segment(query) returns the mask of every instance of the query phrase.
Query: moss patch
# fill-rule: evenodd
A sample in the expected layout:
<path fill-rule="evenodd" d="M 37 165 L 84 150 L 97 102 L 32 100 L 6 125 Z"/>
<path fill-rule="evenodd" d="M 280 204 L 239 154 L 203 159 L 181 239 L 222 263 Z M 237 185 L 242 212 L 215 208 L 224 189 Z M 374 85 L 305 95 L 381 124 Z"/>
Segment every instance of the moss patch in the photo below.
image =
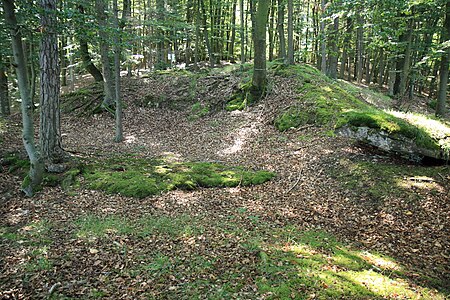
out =
<path fill-rule="evenodd" d="M 283 228 L 275 236 L 279 235 L 271 245 L 264 246 L 260 252 L 260 267 L 263 275 L 257 278 L 257 285 L 262 294 L 267 295 L 269 299 L 308 299 L 314 293 L 314 299 L 381 299 L 394 298 L 410 299 L 420 294 L 422 299 L 444 299 L 445 295 L 436 293 L 426 288 L 420 288 L 420 293 L 415 285 L 408 282 L 404 269 L 391 258 L 371 252 L 356 250 L 337 241 L 333 236 L 321 231 L 299 231 L 294 228 Z"/>
<path fill-rule="evenodd" d="M 341 159 L 338 165 L 331 169 L 331 174 L 343 184 L 343 186 L 357 195 L 366 195 L 371 201 L 370 203 L 376 205 L 382 205 L 385 199 L 393 197 L 404 199 L 414 203 L 421 199 L 425 199 L 428 194 L 438 194 L 442 193 L 443 198 L 446 192 L 445 184 L 439 174 L 444 174 L 448 173 L 448 167 L 427 167 L 398 165 L 383 163 L 378 163 L 363 161 L 354 161 L 347 159 Z"/>
<path fill-rule="evenodd" d="M 47 186 L 54 187 L 60 185 L 63 189 L 67 190 L 68 189 L 77 183 L 76 178 L 81 173 L 82 165 L 75 161 L 73 161 L 67 164 L 68 169 L 64 173 L 58 174 L 51 173 L 45 172 L 43 177 L 42 186 Z M 25 186 L 29 184 L 29 180 L 28 174 L 30 166 L 29 160 L 23 156 L 17 153 L 11 153 L 6 155 L 0 162 L 3 167 L 10 173 L 25 178 L 21 186 Z"/>
<path fill-rule="evenodd" d="M 176 189 L 192 190 L 198 187 L 232 187 L 240 185 L 247 186 L 245 185 L 261 184 L 269 180 L 275 176 L 274 173 L 263 171 L 249 171 L 239 167 L 229 167 L 215 163 L 198 162 L 176 163 L 169 163 L 162 160 L 149 160 L 137 158 L 116 158 L 100 163 L 93 164 L 87 167 L 84 173 L 85 178 L 91 188 L 105 191 L 109 193 L 115 193 L 127 196 L 141 198 Z"/>
<path fill-rule="evenodd" d="M 255 99 L 253 97 L 251 92 L 252 86 L 252 81 L 251 77 L 248 73 L 243 79 L 240 84 L 238 90 L 234 93 L 232 95 L 228 101 L 225 108 L 227 111 L 242 110 L 253 103 Z"/>

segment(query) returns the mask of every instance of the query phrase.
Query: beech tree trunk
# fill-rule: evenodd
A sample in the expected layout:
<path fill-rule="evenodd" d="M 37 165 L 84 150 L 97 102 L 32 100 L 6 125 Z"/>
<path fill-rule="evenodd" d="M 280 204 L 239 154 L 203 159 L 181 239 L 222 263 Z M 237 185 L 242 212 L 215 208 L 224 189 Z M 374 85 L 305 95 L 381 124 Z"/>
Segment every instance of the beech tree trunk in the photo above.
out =
<path fill-rule="evenodd" d="M 447 91 L 448 87 L 449 67 L 450 52 L 450 48 L 447 48 L 444 54 L 442 55 L 440 63 L 439 84 L 437 102 L 436 112 L 436 116 L 445 116 L 446 112 Z M 450 40 L 450 2 L 448 1 L 446 5 L 446 12 L 444 24 L 442 31 L 443 40 Z"/>
<path fill-rule="evenodd" d="M 331 78 L 335 79 L 337 78 L 338 58 L 338 51 L 339 51 L 337 43 L 338 43 L 339 23 L 339 17 L 335 17 L 332 27 L 332 31 L 330 39 L 330 48 L 329 61 L 328 76 Z"/>
<path fill-rule="evenodd" d="M 5 116 L 11 115 L 10 114 L 10 103 L 8 87 L 8 79 L 6 73 L 6 68 L 2 60 L 1 53 L 0 55 L 0 115 Z"/>
<path fill-rule="evenodd" d="M 22 100 L 21 105 L 23 128 L 23 132 L 22 137 L 24 146 L 30 161 L 30 169 L 28 175 L 23 182 L 22 187 L 23 192 L 28 196 L 32 197 L 34 193 L 39 187 L 43 178 L 44 167 L 38 151 L 35 146 L 34 135 L 33 116 L 33 112 L 29 88 L 28 82 L 27 67 L 25 61 L 25 57 L 23 49 L 21 31 L 18 25 L 15 13 L 15 9 L 14 0 L 3 0 L 3 9 L 6 23 L 10 29 L 13 53 L 15 64 L 20 95 Z"/>
<path fill-rule="evenodd" d="M 357 14 L 357 44 L 356 65 L 356 75 L 357 81 L 358 83 L 362 83 L 363 75 L 363 47 L 364 49 L 363 40 L 363 19 L 359 12 Z"/>
<path fill-rule="evenodd" d="M 104 82 L 104 99 L 102 105 L 107 108 L 113 107 L 114 103 L 114 94 L 113 75 L 111 65 L 111 61 L 109 57 L 110 48 L 109 45 L 109 35 L 106 29 L 108 26 L 108 18 L 106 12 L 108 8 L 107 0 L 96 0 L 95 3 L 99 26 L 99 42 L 101 59 L 102 63 Z"/>
<path fill-rule="evenodd" d="M 293 28 L 293 0 L 288 0 L 288 47 L 287 62 L 290 66 L 294 64 L 294 49 Z"/>
<path fill-rule="evenodd" d="M 93 63 L 91 59 L 91 57 L 89 53 L 87 40 L 84 36 L 80 35 L 79 38 L 79 51 L 83 64 L 83 65 L 89 73 L 93 76 L 95 81 L 97 82 L 101 82 L 104 80 L 101 72 Z M 80 6 L 79 4 L 78 9 L 80 13 L 84 14 L 84 8 L 81 4 Z"/>
<path fill-rule="evenodd" d="M 326 44 L 325 21 L 325 12 L 326 0 L 321 0 L 321 11 L 320 32 L 320 56 L 321 54 L 320 68 L 322 73 L 325 74 L 327 69 L 326 66 L 326 51 L 327 53 Z"/>
<path fill-rule="evenodd" d="M 236 10 L 237 4 L 236 6 L 236 1 L 233 1 L 232 8 L 231 30 L 231 34 L 230 45 L 228 52 L 229 59 L 231 63 L 235 63 L 235 54 L 234 56 L 235 49 L 236 29 Z"/>
<path fill-rule="evenodd" d="M 284 29 L 284 25 L 285 5 L 284 0 L 278 0 L 278 9 L 277 26 L 279 42 L 279 47 L 278 58 L 283 60 L 286 59 L 286 46 Z"/>
<path fill-rule="evenodd" d="M 210 40 L 209 41 L 209 36 L 207 26 L 206 10 L 205 7 L 204 0 L 199 0 L 199 6 L 201 10 L 202 18 L 203 31 L 205 43 L 206 45 L 209 58 L 210 66 L 212 69 L 214 66 L 214 56 Z"/>
<path fill-rule="evenodd" d="M 122 115 L 122 109 L 120 89 L 121 88 L 120 67 L 120 58 L 121 50 L 119 34 L 120 34 L 119 28 L 118 7 L 117 0 L 113 0 L 114 22 L 114 26 L 116 30 L 114 34 L 114 54 L 115 88 L 115 103 L 116 107 L 115 118 L 116 127 L 115 142 L 119 142 L 123 141 Z M 124 9 L 125 11 L 125 4 Z"/>
<path fill-rule="evenodd" d="M 240 29 L 240 37 L 241 55 L 241 59 L 240 57 L 241 62 L 241 66 L 240 67 L 242 72 L 243 70 L 243 65 L 245 62 L 245 34 L 244 30 L 245 26 L 244 9 L 244 0 L 240 0 L 240 19 L 241 24 Z"/>
<path fill-rule="evenodd" d="M 46 165 L 56 163 L 62 158 L 63 150 L 61 144 L 60 119 L 60 73 L 58 46 L 57 29 L 56 0 L 41 0 L 41 6 L 42 10 L 41 17 L 41 27 L 42 31 L 40 49 L 40 55 L 39 59 L 40 65 L 40 137 L 39 139 L 41 155 Z"/>
<path fill-rule="evenodd" d="M 254 39 L 254 71 L 252 81 L 252 94 L 254 97 L 254 99 L 259 99 L 265 92 L 267 80 L 266 59 L 266 28 L 269 6 L 269 1 L 263 0 L 258 0 L 258 5 L 256 14 L 255 18 Z"/>

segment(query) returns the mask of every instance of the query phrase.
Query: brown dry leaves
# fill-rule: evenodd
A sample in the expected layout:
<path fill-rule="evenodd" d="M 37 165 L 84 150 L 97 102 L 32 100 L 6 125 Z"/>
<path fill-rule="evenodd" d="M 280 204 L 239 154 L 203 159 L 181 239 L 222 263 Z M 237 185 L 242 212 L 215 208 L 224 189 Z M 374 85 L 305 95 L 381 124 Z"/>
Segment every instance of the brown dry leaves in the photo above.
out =
<path fill-rule="evenodd" d="M 102 291 L 107 298 L 122 299 L 134 299 L 151 296 L 161 298 L 169 294 L 183 297 L 181 288 L 187 281 L 208 280 L 211 291 L 221 285 L 220 278 L 222 273 L 237 269 L 248 281 L 234 297 L 249 298 L 255 297 L 255 267 L 258 259 L 254 252 L 242 248 L 239 235 L 232 235 L 214 225 L 228 222 L 232 218 L 244 232 L 253 232 L 255 225 L 242 215 L 241 211 L 260 218 L 275 228 L 291 224 L 304 228 L 323 229 L 354 245 L 387 254 L 397 259 L 404 265 L 433 277 L 450 279 L 449 258 L 450 243 L 449 186 L 442 185 L 442 192 L 424 194 L 418 206 L 405 199 L 387 198 L 380 204 L 373 203 L 362 191 L 365 187 L 355 190 L 345 189 L 329 172 L 331 167 L 339 167 L 340 158 L 374 159 L 391 160 L 391 158 L 364 152 L 344 139 L 326 137 L 320 129 L 312 128 L 284 133 L 277 132 L 270 123 L 277 112 L 295 100 L 295 79 L 278 79 L 274 81 L 274 91 L 259 104 L 242 112 L 220 112 L 192 121 L 188 120 L 189 111 L 144 108 L 132 105 L 134 98 L 145 96 L 150 89 L 176 94 L 176 88 L 187 89 L 154 80 L 141 81 L 131 78 L 125 86 L 125 99 L 128 104 L 124 116 L 125 142 L 118 144 L 114 142 L 114 120 L 106 114 L 83 118 L 66 115 L 62 117 L 63 147 L 81 156 L 105 157 L 117 153 L 135 153 L 147 157 L 169 156 L 177 160 L 220 161 L 257 169 L 266 169 L 279 174 L 275 180 L 260 186 L 219 189 L 206 189 L 190 192 L 175 191 L 155 197 L 138 200 L 81 189 L 69 194 L 57 188 L 47 188 L 33 199 L 25 199 L 17 192 L 20 180 L 4 172 L 0 174 L 0 180 L 2 202 L 0 224 L 1 228 L 19 228 L 34 221 L 49 220 L 52 225 L 47 256 L 54 263 L 49 270 L 24 273 L 17 266 L 30 258 L 24 245 L 18 247 L 9 240 L 1 239 L 1 253 L 0 286 L 4 297 L 29 298 L 43 298 L 55 283 L 61 283 L 56 289 L 63 294 L 78 297 L 92 296 L 92 290 Z M 99 215 L 116 215 L 136 220 L 146 215 L 151 217 L 188 215 L 200 219 L 205 232 L 197 236 L 169 238 L 157 234 L 141 238 L 130 238 L 112 233 L 102 239 L 85 240 L 77 238 L 74 221 L 87 214 Z M 152 276 L 132 275 L 128 270 L 141 268 L 145 259 L 157 255 L 178 260 L 177 267 L 170 272 Z M 202 262 L 212 262 L 212 267 L 207 272 L 195 270 L 188 262 L 202 256 Z M 8 150 L 21 151 L 20 136 L 8 136 Z M 299 135 L 315 137 L 312 139 L 299 139 Z M 222 86 L 213 97 L 220 97 Z"/>

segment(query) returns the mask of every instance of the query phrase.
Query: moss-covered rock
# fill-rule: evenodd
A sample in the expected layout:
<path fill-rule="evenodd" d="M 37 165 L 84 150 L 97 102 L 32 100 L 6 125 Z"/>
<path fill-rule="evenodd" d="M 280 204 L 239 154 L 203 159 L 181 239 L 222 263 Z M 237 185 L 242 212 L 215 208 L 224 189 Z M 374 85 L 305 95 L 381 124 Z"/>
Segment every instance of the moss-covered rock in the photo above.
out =
<path fill-rule="evenodd" d="M 119 158 L 100 163 L 90 164 L 83 173 L 84 177 L 90 188 L 123 195 L 133 197 L 141 198 L 176 189 L 191 190 L 201 187 L 232 187 L 240 185 L 244 186 L 263 183 L 274 177 L 275 173 L 264 171 L 249 171 L 239 167 L 228 167 L 221 164 L 202 162 L 170 163 L 163 160 L 150 160 L 138 158 Z"/>
<path fill-rule="evenodd" d="M 330 80 L 312 67 L 301 65 L 291 67 L 283 66 L 275 66 L 275 74 L 282 76 L 298 76 L 298 101 L 292 106 L 284 111 L 275 118 L 274 124 L 277 129 L 282 131 L 308 124 L 314 124 L 330 129 L 337 129 L 337 133 L 358 139 L 388 151 L 398 152 L 416 157 L 427 156 L 439 159 L 450 159 L 450 128 L 444 123 L 429 117 L 379 109 L 365 101 L 364 95 L 375 99 L 377 103 L 386 103 L 386 97 L 373 91 L 367 92 L 363 89 L 357 88 L 347 83 Z"/>

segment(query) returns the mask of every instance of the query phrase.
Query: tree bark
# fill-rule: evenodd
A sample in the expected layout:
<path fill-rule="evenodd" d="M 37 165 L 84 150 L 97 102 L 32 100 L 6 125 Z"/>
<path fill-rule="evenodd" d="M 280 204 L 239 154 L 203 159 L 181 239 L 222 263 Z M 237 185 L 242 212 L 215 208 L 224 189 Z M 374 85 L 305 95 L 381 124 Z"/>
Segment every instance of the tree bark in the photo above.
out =
<path fill-rule="evenodd" d="M 245 34 L 244 30 L 245 26 L 244 4 L 244 0 L 240 0 L 240 20 L 241 24 L 240 29 L 240 40 L 241 52 L 241 56 L 240 61 L 241 59 L 241 65 L 240 67 L 242 72 L 243 70 L 243 65 L 245 62 Z"/>
<path fill-rule="evenodd" d="M 234 0 L 232 6 L 231 26 L 231 34 L 229 51 L 229 59 L 231 63 L 235 63 L 235 54 L 234 56 L 235 49 L 236 29 L 236 10 L 237 4 L 236 6 L 236 1 Z"/>
<path fill-rule="evenodd" d="M 61 145 L 60 116 L 60 74 L 57 29 L 56 0 L 41 0 L 41 7 L 42 11 L 41 18 L 41 32 L 42 30 L 40 49 L 40 55 L 39 59 L 40 65 L 40 123 L 39 137 L 41 155 L 46 165 L 55 163 L 60 161 L 64 152 Z"/>
<path fill-rule="evenodd" d="M 10 103 L 8 85 L 8 78 L 6 72 L 6 68 L 3 62 L 1 52 L 0 54 L 0 115 L 5 116 L 6 116 L 10 115 Z"/>
<path fill-rule="evenodd" d="M 363 75 L 363 42 L 363 19 L 359 12 L 357 14 L 357 41 L 356 72 L 357 83 L 362 83 Z"/>
<path fill-rule="evenodd" d="M 284 23 L 285 9 L 285 5 L 284 0 L 278 0 L 277 29 L 278 30 L 279 46 L 278 59 L 282 59 L 285 60 L 286 58 L 286 44 L 285 40 Z"/>
<path fill-rule="evenodd" d="M 254 41 L 254 71 L 252 81 L 252 94 L 255 99 L 259 99 L 265 92 L 267 80 L 266 59 L 266 26 L 268 14 L 269 6 L 269 2 L 265 0 L 258 0 L 258 6 L 255 18 Z"/>
<path fill-rule="evenodd" d="M 121 40 L 119 36 L 120 32 L 118 13 L 118 7 L 117 0 L 113 0 L 114 23 L 114 27 L 116 31 L 114 34 L 114 60 L 115 82 L 115 104 L 116 108 L 115 115 L 115 120 L 116 126 L 115 131 L 115 142 L 119 142 L 123 141 L 122 111 L 121 95 L 120 91 L 121 85 L 120 70 Z M 124 14 L 126 8 L 124 4 Z"/>
<path fill-rule="evenodd" d="M 102 63 L 104 82 L 104 97 L 102 105 L 107 108 L 113 107 L 114 103 L 114 92 L 113 75 L 111 65 L 111 61 L 109 55 L 110 50 L 109 43 L 109 35 L 106 29 L 108 26 L 108 18 L 106 13 L 108 9 L 108 4 L 106 0 L 96 0 L 95 3 L 99 27 L 99 38 L 100 54 Z"/>
<path fill-rule="evenodd" d="M 330 36 L 330 48 L 329 61 L 328 76 L 331 78 L 335 79 L 337 78 L 338 56 L 338 41 L 339 21 L 339 17 L 335 17 L 334 21 L 333 22 L 333 28 L 332 33 Z"/>
<path fill-rule="evenodd" d="M 327 69 L 326 66 L 326 55 L 327 51 L 326 47 L 326 43 L 325 22 L 325 12 L 326 0 L 321 0 L 321 11 L 320 32 L 320 56 L 321 54 L 320 68 L 322 73 L 325 74 Z"/>
<path fill-rule="evenodd" d="M 274 15 L 275 10 L 275 6 L 276 0 L 271 0 L 270 12 L 269 21 L 269 27 L 268 31 L 269 41 L 269 61 L 272 61 L 274 57 L 274 46 L 275 42 L 274 35 L 275 37 L 274 30 L 274 23 L 275 13 Z"/>
<path fill-rule="evenodd" d="M 293 28 L 293 0 L 288 0 L 288 47 L 287 62 L 290 66 L 294 64 L 294 49 Z"/>
<path fill-rule="evenodd" d="M 206 11 L 204 3 L 204 0 L 199 0 L 199 6 L 201 10 L 202 16 L 202 21 L 204 38 L 209 58 L 210 66 L 212 69 L 214 66 L 214 56 L 210 40 L 209 39 L 209 35 L 207 26 Z"/>
<path fill-rule="evenodd" d="M 444 54 L 442 55 L 440 63 L 439 80 L 439 86 L 438 91 L 436 112 L 436 116 L 446 116 L 446 107 L 448 83 L 449 71 L 450 48 L 447 48 Z M 447 2 L 446 7 L 446 12 L 444 24 L 442 31 L 442 36 L 444 41 L 450 39 L 450 2 Z"/>
<path fill-rule="evenodd" d="M 346 30 L 344 38 L 342 56 L 340 68 L 340 78 L 344 80 L 345 74 L 345 72 L 347 64 L 348 58 L 348 48 L 350 43 L 350 39 L 353 29 L 353 23 L 351 17 L 347 17 L 346 22 Z M 350 67 L 349 69 L 348 67 L 349 71 L 350 73 Z"/>
<path fill-rule="evenodd" d="M 79 41 L 79 51 L 83 64 L 84 68 L 91 74 L 96 82 L 101 82 L 104 80 L 101 72 L 93 63 L 90 56 L 88 48 L 88 43 L 85 37 L 82 34 L 78 37 Z M 80 6 L 79 4 L 78 9 L 80 13 L 84 14 L 84 8 L 81 4 Z"/>
<path fill-rule="evenodd" d="M 27 68 L 25 61 L 25 56 L 23 50 L 21 31 L 20 31 L 15 14 L 15 9 L 14 0 L 3 0 L 3 9 L 6 23 L 9 27 L 11 36 L 13 54 L 16 67 L 17 77 L 21 99 L 22 100 L 21 105 L 23 128 L 23 132 L 22 137 L 24 146 L 30 161 L 30 170 L 22 185 L 22 190 L 26 195 L 31 197 L 42 182 L 44 169 L 41 157 L 35 146 L 34 135 L 33 117 L 32 112 L 32 105 L 28 83 Z"/>

